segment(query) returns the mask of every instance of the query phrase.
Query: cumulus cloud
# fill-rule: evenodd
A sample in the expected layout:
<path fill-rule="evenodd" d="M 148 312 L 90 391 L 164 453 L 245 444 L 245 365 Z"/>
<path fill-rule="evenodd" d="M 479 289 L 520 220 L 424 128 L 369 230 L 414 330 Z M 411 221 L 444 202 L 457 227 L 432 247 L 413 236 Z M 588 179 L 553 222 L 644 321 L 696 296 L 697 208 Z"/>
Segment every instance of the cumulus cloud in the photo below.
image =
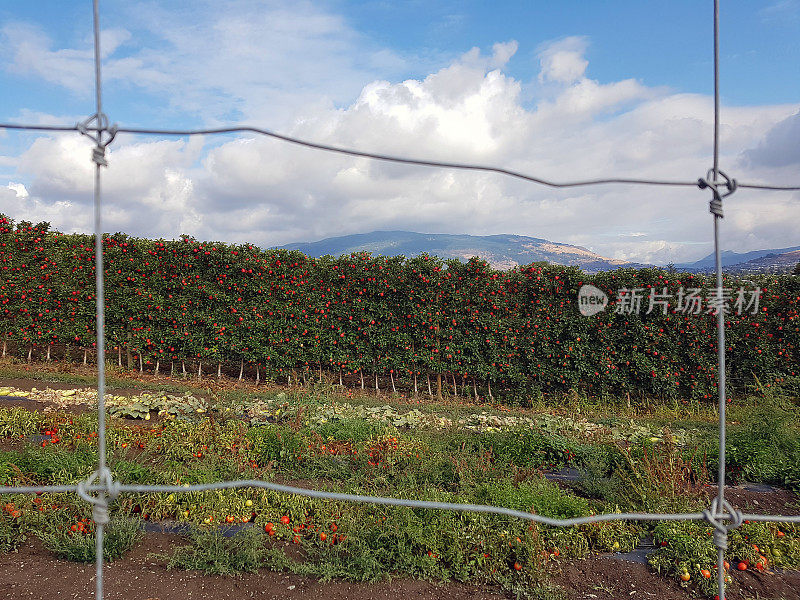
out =
<path fill-rule="evenodd" d="M 539 51 L 538 55 L 541 66 L 539 77 L 539 82 L 551 81 L 563 84 L 568 84 L 583 78 L 588 62 L 584 56 L 589 41 L 583 36 L 571 36 L 558 41 L 547 44 Z"/>
<path fill-rule="evenodd" d="M 26 198 L 30 195 L 27 190 L 23 183 L 11 182 L 7 185 L 7 189 L 14 191 L 16 194 L 17 198 Z"/>
<path fill-rule="evenodd" d="M 498 43 L 487 53 L 475 48 L 421 78 L 370 77 L 350 92 L 371 68 L 350 56 L 360 43 L 342 20 L 301 2 L 299 11 L 310 19 L 300 38 L 310 54 L 290 62 L 297 25 L 271 4 L 270 19 L 237 17 L 220 20 L 206 39 L 178 27 L 171 31 L 168 13 L 162 32 L 173 52 L 124 56 L 125 32 L 118 32 L 118 51 L 111 54 L 110 71 L 120 78 L 132 78 L 146 89 L 175 85 L 168 101 L 185 110 L 209 97 L 218 76 L 226 85 L 238 68 L 236 96 L 215 95 L 218 105 L 199 108 L 211 121 L 232 105 L 256 122 L 270 123 L 273 109 L 294 103 L 284 133 L 328 144 L 396 155 L 496 165 L 558 181 L 613 176 L 643 177 L 695 181 L 711 164 L 713 109 L 710 97 L 649 87 L 635 80 L 600 82 L 587 77 L 586 38 L 566 38 L 540 48 L 539 94 L 531 106 L 520 98 L 524 83 L 505 71 L 517 48 L 517 42 Z M 107 230 L 172 238 L 184 232 L 202 239 L 255 242 L 263 247 L 382 228 L 476 234 L 515 233 L 581 245 L 608 256 L 641 262 L 679 262 L 697 259 L 710 251 L 709 192 L 696 189 L 608 186 L 562 190 L 541 187 L 491 173 L 431 169 L 317 152 L 258 136 L 219 139 L 155 140 L 120 137 L 111 146 L 104 181 Z M 30 195 L 19 199 L 14 190 L 0 187 L 0 209 L 20 219 L 37 211 L 61 230 L 90 230 L 92 175 L 88 141 L 72 134 L 37 137 L 17 160 L 14 181 L 23 182 Z M 723 108 L 721 133 L 722 167 L 739 180 L 796 176 L 795 144 L 799 105 Z M 724 246 L 739 250 L 797 245 L 798 198 L 789 193 L 765 195 L 741 190 L 725 203 Z M 276 56 L 255 54 L 264 26 L 276 32 Z M 163 15 L 156 6 L 146 18 L 158 21 Z M 284 82 L 295 81 L 297 90 L 286 95 Z M 330 83 L 330 96 L 318 92 Z M 346 82 L 332 83 L 344 72 Z"/>
<path fill-rule="evenodd" d="M 744 159 L 754 166 L 769 167 L 786 167 L 792 165 L 800 165 L 800 112 L 797 113 L 783 120 L 772 127 L 767 133 L 757 147 L 744 152 Z"/>

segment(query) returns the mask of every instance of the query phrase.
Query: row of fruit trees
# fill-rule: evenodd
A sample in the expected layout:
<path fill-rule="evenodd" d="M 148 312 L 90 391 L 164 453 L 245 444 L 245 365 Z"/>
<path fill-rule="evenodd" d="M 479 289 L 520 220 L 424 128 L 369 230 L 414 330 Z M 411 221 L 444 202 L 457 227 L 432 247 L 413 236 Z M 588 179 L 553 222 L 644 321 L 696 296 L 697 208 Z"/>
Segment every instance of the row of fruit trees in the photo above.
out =
<path fill-rule="evenodd" d="M 588 276 L 578 268 L 536 263 L 506 271 L 495 270 L 477 257 L 465 263 L 423 255 L 412 258 L 372 256 L 366 253 L 313 259 L 294 251 L 198 241 L 185 235 L 176 240 L 151 240 L 116 234 L 104 237 L 107 342 L 121 364 L 128 356 L 151 369 L 218 369 L 222 363 L 262 377 L 289 379 L 299 373 L 354 374 L 371 386 L 381 380 L 427 392 L 430 382 L 476 393 L 580 390 L 589 394 L 626 393 L 693 398 L 712 397 L 716 383 L 716 341 L 713 313 L 686 314 L 647 306 L 647 291 L 698 287 L 706 297 L 714 286 L 705 276 L 651 269 L 625 269 Z M 95 345 L 94 236 L 53 232 L 47 223 L 33 224 L 0 216 L 0 321 L 4 352 L 50 357 L 52 347 L 75 359 Z M 746 280 L 726 278 L 725 288 L 761 288 L 759 309 L 729 316 L 726 322 L 730 380 L 736 389 L 752 382 L 756 373 L 762 382 L 796 377 L 800 336 L 800 278 L 788 275 Z M 608 309 L 588 318 L 578 314 L 577 291 L 585 282 L 600 288 L 611 298 Z M 643 288 L 644 302 L 639 312 L 619 311 L 615 299 L 623 288 Z"/>

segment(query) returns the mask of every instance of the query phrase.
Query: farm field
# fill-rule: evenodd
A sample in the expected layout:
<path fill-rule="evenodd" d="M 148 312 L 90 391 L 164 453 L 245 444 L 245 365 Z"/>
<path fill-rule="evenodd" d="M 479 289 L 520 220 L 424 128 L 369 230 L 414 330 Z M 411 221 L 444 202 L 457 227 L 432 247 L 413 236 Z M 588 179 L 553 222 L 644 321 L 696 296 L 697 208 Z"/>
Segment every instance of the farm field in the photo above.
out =
<path fill-rule="evenodd" d="M 716 415 L 712 407 L 674 402 L 629 405 L 571 395 L 551 404 L 519 409 L 464 401 L 355 393 L 326 382 L 291 388 L 256 386 L 228 379 L 182 380 L 114 370 L 109 376 L 109 463 L 117 479 L 127 483 L 182 484 L 238 479 L 260 479 L 293 486 L 357 494 L 495 505 L 561 518 L 617 511 L 694 512 L 709 507 L 717 465 Z M 398 593 L 423 598 L 533 597 L 552 598 L 687 597 L 713 597 L 715 547 L 705 523 L 601 523 L 559 530 L 500 516 L 332 502 L 262 490 L 243 489 L 181 494 L 122 495 L 115 501 L 107 544 L 110 597 L 172 598 L 197 597 L 395 597 Z M 86 478 L 96 465 L 96 399 L 89 370 L 57 363 L 30 365 L 7 361 L 0 364 L 0 474 L 4 485 L 74 483 Z M 2 571 L 15 574 L 0 583 L 2 597 L 51 597 L 55 581 L 90 590 L 94 546 L 89 506 L 71 494 L 3 497 L 0 533 Z M 725 494 L 737 508 L 755 513 L 800 515 L 800 434 L 795 393 L 788 387 L 755 390 L 729 404 L 728 470 L 734 483 Z M 730 598 L 796 598 L 800 582 L 800 527 L 747 522 L 729 536 Z"/>

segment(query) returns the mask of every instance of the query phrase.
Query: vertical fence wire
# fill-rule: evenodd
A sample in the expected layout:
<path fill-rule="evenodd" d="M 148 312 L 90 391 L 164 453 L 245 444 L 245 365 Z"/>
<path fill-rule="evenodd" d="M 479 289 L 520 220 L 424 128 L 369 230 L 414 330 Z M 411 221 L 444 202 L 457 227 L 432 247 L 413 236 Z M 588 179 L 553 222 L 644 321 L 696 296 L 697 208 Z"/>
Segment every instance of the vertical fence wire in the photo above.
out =
<path fill-rule="evenodd" d="M 98 472 L 102 475 L 106 470 L 105 379 L 105 319 L 104 274 L 102 215 L 101 173 L 102 165 L 100 161 L 95 161 L 94 202 L 95 254 L 96 309 L 97 379 L 98 417 Z M 105 122 L 103 117 L 101 67 L 99 8 L 99 0 L 93 0 L 93 16 L 96 118 L 98 127 L 97 136 L 98 148 L 102 141 L 101 137 L 104 132 L 100 129 Z M 104 529 L 105 523 L 96 523 L 96 599 L 103 600 L 103 579 Z"/>
<path fill-rule="evenodd" d="M 725 312 L 722 305 L 718 304 L 717 321 L 718 394 L 719 406 L 719 453 L 718 490 L 715 517 L 719 519 L 719 515 L 724 509 L 725 466 L 726 416 L 725 344 Z M 713 145 L 713 181 L 717 182 L 719 178 L 719 117 L 720 109 L 719 86 L 719 0 L 714 0 L 713 11 L 713 58 L 714 114 Z M 721 304 L 723 296 L 723 285 L 720 240 L 720 222 L 723 216 L 712 211 L 713 219 L 717 298 L 717 302 Z M 718 599 L 725 600 L 725 547 L 727 543 L 727 530 L 722 541 L 717 546 L 717 577 Z M 712 194 L 717 195 L 715 187 Z M 720 535 L 714 536 L 719 541 Z M 711 201 L 717 201 L 715 196 Z"/>

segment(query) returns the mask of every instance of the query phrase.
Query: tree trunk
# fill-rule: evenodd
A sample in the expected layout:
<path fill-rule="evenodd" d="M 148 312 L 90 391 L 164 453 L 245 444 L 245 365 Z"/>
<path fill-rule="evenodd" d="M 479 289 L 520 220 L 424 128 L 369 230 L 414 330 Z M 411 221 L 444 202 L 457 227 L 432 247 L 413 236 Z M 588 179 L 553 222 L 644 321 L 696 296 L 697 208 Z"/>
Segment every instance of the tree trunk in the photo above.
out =
<path fill-rule="evenodd" d="M 259 385 L 260 379 L 260 367 L 258 363 L 257 364 L 256 385 L 257 386 Z"/>
<path fill-rule="evenodd" d="M 343 387 L 342 370 L 342 369 L 340 365 L 339 374 L 339 385 Z"/>
<path fill-rule="evenodd" d="M 83 358 L 83 364 L 84 366 L 87 365 L 87 360 L 88 350 L 86 349 L 84 349 Z"/>
<path fill-rule="evenodd" d="M 441 373 L 437 373 L 437 383 L 436 381 L 437 389 L 437 399 L 441 401 L 442 399 L 443 401 L 442 390 L 442 375 Z"/>
<path fill-rule="evenodd" d="M 51 349 L 52 345 L 50 344 L 48 344 L 47 348 L 46 361 L 49 362 L 50 362 L 51 358 Z"/>
<path fill-rule="evenodd" d="M 221 362 L 218 362 L 217 378 L 220 379 L 221 377 Z"/>
<path fill-rule="evenodd" d="M 416 397 L 418 393 L 418 387 L 417 374 L 415 370 L 414 375 L 414 393 Z"/>
<path fill-rule="evenodd" d="M 375 377 L 375 389 L 378 393 L 380 391 L 379 389 L 378 380 L 378 376 L 377 372 L 374 373 Z"/>
<path fill-rule="evenodd" d="M 3 340 L 2 353 L 2 357 L 5 357 L 7 353 L 7 340 L 5 334 Z"/>
<path fill-rule="evenodd" d="M 393 376 L 393 373 L 390 369 L 390 377 L 392 388 L 393 393 L 397 393 Z"/>
<path fill-rule="evenodd" d="M 170 364 L 170 378 L 173 378 L 174 376 L 174 361 L 171 361 Z"/>
<path fill-rule="evenodd" d="M 160 364 L 160 360 L 158 359 L 156 360 L 155 371 L 155 376 L 158 376 L 159 374 Z"/>
<path fill-rule="evenodd" d="M 475 378 L 473 376 L 473 389 L 476 402 L 479 400 L 478 395 Z"/>
<path fill-rule="evenodd" d="M 202 361 L 199 361 L 198 370 L 198 377 L 197 375 L 198 380 L 201 380 L 202 378 Z"/>
<path fill-rule="evenodd" d="M 458 393 L 456 380 L 455 375 L 454 373 L 451 373 L 453 381 L 454 390 L 454 394 L 457 399 L 458 397 Z"/>
<path fill-rule="evenodd" d="M 119 345 L 117 346 L 118 354 L 118 367 L 122 367 L 121 347 L 121 345 Z"/>
<path fill-rule="evenodd" d="M 242 382 L 243 375 L 244 363 L 243 359 L 244 358 L 240 359 L 240 371 L 238 379 L 238 381 Z"/>
<path fill-rule="evenodd" d="M 132 354 L 130 349 L 132 344 L 132 332 L 128 328 L 127 335 L 126 353 L 127 365 L 127 369 L 132 371 L 133 367 L 133 359 Z"/>
<path fill-rule="evenodd" d="M 185 361 L 182 360 L 181 362 L 182 370 L 182 377 L 185 378 L 187 373 L 186 374 Z"/>
<path fill-rule="evenodd" d="M 429 396 L 433 397 L 433 395 L 431 387 L 430 374 L 426 374 Z"/>
<path fill-rule="evenodd" d="M 27 356 L 27 362 L 30 363 L 31 363 L 32 357 L 32 346 L 29 346 L 29 348 Z"/>
<path fill-rule="evenodd" d="M 488 393 L 489 397 L 491 401 L 495 401 L 494 400 L 491 390 L 491 384 L 490 380 L 487 379 Z"/>
<path fill-rule="evenodd" d="M 364 378 L 363 374 L 363 370 L 360 369 L 359 372 L 360 372 L 361 382 L 361 389 L 364 390 L 365 388 Z"/>
<path fill-rule="evenodd" d="M 140 353 L 138 354 L 139 362 L 139 372 L 142 373 L 143 373 L 143 361 L 142 354 Z"/>

